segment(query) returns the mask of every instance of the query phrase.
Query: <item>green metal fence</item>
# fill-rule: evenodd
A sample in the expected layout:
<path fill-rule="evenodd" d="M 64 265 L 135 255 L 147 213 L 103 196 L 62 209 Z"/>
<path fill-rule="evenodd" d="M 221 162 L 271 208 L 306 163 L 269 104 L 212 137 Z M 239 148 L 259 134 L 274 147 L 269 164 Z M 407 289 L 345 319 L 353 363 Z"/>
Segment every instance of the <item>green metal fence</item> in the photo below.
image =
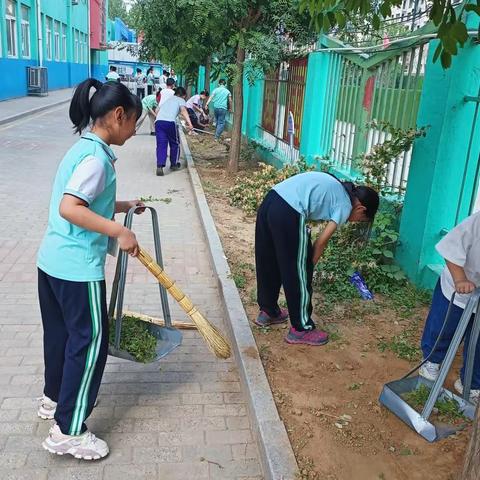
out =
<path fill-rule="evenodd" d="M 365 62 L 352 60 L 352 56 L 335 55 L 333 62 L 332 77 L 340 76 L 340 86 L 331 81 L 332 97 L 329 107 L 335 111 L 330 155 L 335 167 L 351 175 L 358 175 L 358 165 L 361 158 L 372 150 L 373 146 L 387 140 L 390 136 L 375 126 L 387 122 L 396 127 L 406 129 L 415 127 L 422 88 L 427 56 L 428 42 L 407 48 L 403 51 L 391 53 L 390 57 L 381 59 L 372 65 L 364 66 Z M 392 160 L 385 178 L 385 186 L 393 193 L 402 194 L 406 187 L 411 154 L 411 150 Z M 336 88 L 338 95 L 333 94 Z"/>

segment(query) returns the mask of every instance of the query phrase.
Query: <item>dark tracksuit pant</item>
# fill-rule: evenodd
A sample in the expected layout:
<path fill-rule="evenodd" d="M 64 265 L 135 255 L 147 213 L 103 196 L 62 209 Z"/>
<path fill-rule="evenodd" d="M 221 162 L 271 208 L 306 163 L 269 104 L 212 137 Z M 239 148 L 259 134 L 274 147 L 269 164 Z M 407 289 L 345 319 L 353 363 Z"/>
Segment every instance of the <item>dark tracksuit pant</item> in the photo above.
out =
<path fill-rule="evenodd" d="M 426 322 L 421 342 L 421 346 L 424 358 L 430 355 L 445 320 L 450 301 L 443 294 L 439 280 L 434 291 L 430 310 Z M 465 309 L 453 304 L 442 336 L 435 350 L 429 360 L 434 363 L 442 364 L 464 310 Z M 480 342 L 478 342 L 476 348 L 471 389 L 480 389 Z M 463 365 L 460 374 L 462 382 L 464 382 L 465 367 L 469 348 L 470 337 L 473 324 L 473 315 L 465 333 L 463 351 Z"/>
<path fill-rule="evenodd" d="M 156 142 L 156 149 L 157 167 L 165 167 L 167 157 L 168 147 L 170 147 L 170 164 L 175 165 L 179 163 L 180 155 L 180 143 L 178 134 L 178 130 L 176 122 L 158 120 L 155 122 Z"/>
<path fill-rule="evenodd" d="M 55 419 L 63 434 L 78 435 L 86 431 L 85 419 L 90 415 L 98 393 L 108 353 L 108 319 L 106 301 L 105 281 L 79 282 L 62 280 L 51 276 L 38 269 L 38 288 L 44 335 L 45 388 L 43 393 L 57 403 Z"/>
<path fill-rule="evenodd" d="M 257 298 L 260 309 L 272 316 L 279 315 L 278 297 L 281 285 L 283 285 L 288 307 L 291 324 L 298 331 L 315 329 L 315 325 L 311 319 L 312 307 L 311 301 L 313 268 L 312 255 L 313 251 L 309 232 L 305 221 L 305 217 L 292 208 L 278 193 L 273 190 L 267 194 L 258 211 L 255 235 L 255 250 L 257 281 Z"/>

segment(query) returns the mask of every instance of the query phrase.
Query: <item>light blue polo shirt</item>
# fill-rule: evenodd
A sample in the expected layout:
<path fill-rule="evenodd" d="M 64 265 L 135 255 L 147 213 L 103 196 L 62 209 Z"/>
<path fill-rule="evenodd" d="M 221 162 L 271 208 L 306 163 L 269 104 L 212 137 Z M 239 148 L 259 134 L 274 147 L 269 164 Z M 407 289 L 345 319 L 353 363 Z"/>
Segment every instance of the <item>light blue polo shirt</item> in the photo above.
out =
<path fill-rule="evenodd" d="M 231 94 L 229 90 L 225 86 L 221 85 L 214 89 L 211 95 L 212 99 L 213 107 L 216 108 L 228 109 L 228 99 Z"/>
<path fill-rule="evenodd" d="M 335 178 L 327 173 L 319 172 L 308 172 L 295 175 L 274 186 L 273 189 L 293 208 L 308 220 L 312 221 L 331 220 L 340 225 L 345 223 L 350 215 L 352 209 L 352 205 L 349 197 L 343 185 Z"/>
<path fill-rule="evenodd" d="M 77 226 L 64 219 L 59 212 L 59 206 L 64 194 L 71 194 L 85 201 L 91 210 L 105 218 L 112 219 L 115 212 L 116 186 L 116 176 L 114 167 L 115 155 L 109 146 L 93 133 L 86 133 L 66 154 L 58 168 L 54 183 L 50 204 L 48 226 L 38 253 L 37 266 L 47 274 L 60 279 L 74 281 L 96 281 L 105 279 L 104 269 L 109 237 Z"/>

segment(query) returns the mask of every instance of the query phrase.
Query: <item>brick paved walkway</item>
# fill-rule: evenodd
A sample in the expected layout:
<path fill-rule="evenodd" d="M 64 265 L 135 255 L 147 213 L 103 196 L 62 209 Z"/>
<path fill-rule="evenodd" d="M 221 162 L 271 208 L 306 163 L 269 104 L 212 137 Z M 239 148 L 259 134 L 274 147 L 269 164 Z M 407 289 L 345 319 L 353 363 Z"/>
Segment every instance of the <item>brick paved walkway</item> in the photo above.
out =
<path fill-rule="evenodd" d="M 218 361 L 208 351 L 197 332 L 185 332 L 183 346 L 159 363 L 140 365 L 110 357 L 99 396 L 99 404 L 88 421 L 90 429 L 109 442 L 112 452 L 103 462 L 89 463 L 50 455 L 39 446 L 51 424 L 37 418 L 35 398 L 41 395 L 43 378 L 42 332 L 36 294 L 35 256 L 45 225 L 51 185 L 57 163 L 74 140 L 67 117 L 67 105 L 0 127 L 0 200 L 3 206 L 0 241 L 0 478 L 49 479 L 99 479 L 104 478 L 184 480 L 219 479 L 261 479 L 257 448 L 254 442 L 234 361 Z M 158 178 L 154 176 L 154 138 L 141 133 L 118 150 L 118 199 L 126 199 L 151 195 L 165 200 L 153 204 L 158 210 L 162 227 L 162 244 L 166 268 L 211 320 L 223 329 L 221 300 L 209 261 L 207 248 L 194 202 L 193 194 L 185 170 Z M 136 260 L 130 260 L 125 308 L 161 316 L 157 284 Z M 151 236 L 147 214 L 135 218 L 137 235 L 142 245 L 152 250 Z M 179 308 L 171 303 L 174 318 L 185 319 Z M 107 278 L 111 279 L 114 265 L 109 263 Z"/>

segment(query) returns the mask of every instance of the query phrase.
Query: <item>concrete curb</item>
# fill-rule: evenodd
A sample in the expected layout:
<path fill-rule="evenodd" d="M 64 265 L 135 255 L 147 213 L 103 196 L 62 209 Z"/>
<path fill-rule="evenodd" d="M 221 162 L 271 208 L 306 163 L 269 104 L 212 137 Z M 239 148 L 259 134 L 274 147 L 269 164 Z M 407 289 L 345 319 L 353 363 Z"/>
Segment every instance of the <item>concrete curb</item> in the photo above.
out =
<path fill-rule="evenodd" d="M 71 98 L 70 98 L 59 101 L 50 104 L 24 111 L 14 115 L 0 119 L 0 126 L 5 124 L 10 123 L 21 118 L 41 112 L 48 109 L 58 106 L 71 101 Z"/>
<path fill-rule="evenodd" d="M 255 433 L 265 480 L 293 480 L 297 478 L 298 468 L 294 454 L 284 425 L 279 416 L 272 394 L 244 308 L 238 291 L 232 279 L 231 274 L 222 245 L 211 214 L 198 173 L 197 173 L 185 135 L 180 133 L 181 144 L 187 163 L 190 181 L 195 195 L 197 206 L 209 247 L 212 264 L 217 275 L 228 320 L 226 323 L 239 369 L 241 381 L 247 396 L 250 419 Z"/>

